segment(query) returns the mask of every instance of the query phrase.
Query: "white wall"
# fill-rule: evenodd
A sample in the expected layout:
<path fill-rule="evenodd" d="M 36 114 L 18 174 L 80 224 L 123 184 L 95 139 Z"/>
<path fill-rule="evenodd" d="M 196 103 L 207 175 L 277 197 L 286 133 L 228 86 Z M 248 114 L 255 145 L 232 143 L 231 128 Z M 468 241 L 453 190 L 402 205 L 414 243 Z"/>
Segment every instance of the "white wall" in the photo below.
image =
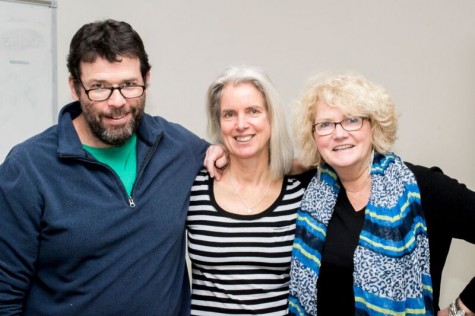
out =
<path fill-rule="evenodd" d="M 448 174 L 475 190 L 475 125 L 474 121 L 475 113 L 475 0 L 357 0 L 166 0 L 137 0 L 132 2 L 120 0 L 58 0 L 58 94 L 60 105 L 70 101 L 65 62 L 70 39 L 81 25 L 98 19 L 111 18 L 128 21 L 142 35 L 152 63 L 151 88 L 148 99 L 147 111 L 182 124 L 201 136 L 205 137 L 204 95 L 208 85 L 227 65 L 244 62 L 262 67 L 266 70 L 288 104 L 297 97 L 307 77 L 322 71 L 351 71 L 358 72 L 388 88 L 401 114 L 399 137 L 395 150 L 407 161 L 428 166 L 438 165 Z M 475 246 L 457 240 L 452 248 L 444 274 L 441 306 L 447 305 L 459 292 L 475 272 Z"/>

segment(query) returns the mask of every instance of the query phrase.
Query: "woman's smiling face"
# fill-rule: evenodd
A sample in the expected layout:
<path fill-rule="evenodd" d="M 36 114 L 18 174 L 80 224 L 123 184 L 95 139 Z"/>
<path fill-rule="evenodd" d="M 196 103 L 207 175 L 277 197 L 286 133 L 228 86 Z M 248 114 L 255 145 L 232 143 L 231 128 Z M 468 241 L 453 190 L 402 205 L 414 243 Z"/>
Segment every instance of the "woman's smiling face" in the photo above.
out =
<path fill-rule="evenodd" d="M 230 83 L 223 88 L 220 103 L 220 118 L 221 134 L 224 144 L 232 157 L 244 159 L 256 157 L 262 155 L 268 160 L 269 148 L 269 143 L 271 132 L 271 128 L 264 96 L 252 83 L 240 83 L 235 85 Z"/>
<path fill-rule="evenodd" d="M 357 171 L 368 168 L 372 146 L 371 123 L 365 119 L 361 128 L 354 131 L 347 131 L 339 124 L 336 125 L 334 130 L 331 134 L 323 136 L 314 133 L 314 139 L 318 150 L 324 161 L 332 167 L 338 173 L 343 170 L 350 171 Z M 342 111 L 337 108 L 331 107 L 324 102 L 320 101 L 317 105 L 317 109 L 315 117 L 314 123 L 327 122 L 340 122 L 348 117 Z"/>

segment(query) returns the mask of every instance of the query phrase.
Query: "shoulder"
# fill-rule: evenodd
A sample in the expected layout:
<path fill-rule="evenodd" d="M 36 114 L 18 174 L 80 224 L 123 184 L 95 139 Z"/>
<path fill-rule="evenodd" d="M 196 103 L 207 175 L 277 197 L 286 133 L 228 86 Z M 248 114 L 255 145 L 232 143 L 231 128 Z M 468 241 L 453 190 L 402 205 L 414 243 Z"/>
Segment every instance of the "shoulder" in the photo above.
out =
<path fill-rule="evenodd" d="M 443 174 L 443 173 L 442 169 L 436 166 L 428 167 L 423 166 L 410 163 L 411 162 L 404 162 L 405 165 L 413 172 L 416 177 L 430 177 L 435 175 L 439 175 Z"/>
<path fill-rule="evenodd" d="M 193 141 L 206 142 L 199 137 L 194 133 L 178 123 L 171 122 L 164 118 L 160 116 L 153 116 L 146 114 L 144 114 L 139 131 L 141 133 L 146 135 L 150 133 L 158 134 L 162 134 L 168 137 L 179 139 L 186 139 L 189 141 Z"/>
<path fill-rule="evenodd" d="M 22 164 L 27 164 L 29 161 L 33 164 L 41 164 L 45 160 L 50 161 L 57 158 L 58 144 L 58 139 L 57 126 L 55 125 L 42 132 L 29 138 L 13 147 L 10 151 L 5 159 L 4 163 L 11 161 L 18 161 Z"/>
<path fill-rule="evenodd" d="M 437 167 L 438 166 L 427 167 L 410 163 L 408 161 L 403 163 L 411 170 L 414 175 L 419 186 L 421 191 L 425 191 L 428 189 L 434 188 L 440 186 L 444 186 L 447 182 L 453 180 L 444 174 L 441 168 Z"/>
<path fill-rule="evenodd" d="M 206 168 L 202 168 L 198 173 L 195 179 L 195 182 L 204 182 L 209 180 L 210 178 L 208 170 Z"/>
<path fill-rule="evenodd" d="M 204 187 L 202 186 L 206 186 L 206 190 L 209 185 L 210 185 L 210 181 L 213 181 L 212 177 L 211 179 L 208 172 L 206 168 L 202 168 L 197 174 L 194 180 L 192 188 L 192 194 L 194 190 L 195 191 L 201 191 Z"/>
<path fill-rule="evenodd" d="M 179 123 L 171 122 L 164 118 L 160 116 L 151 116 L 147 114 L 145 114 L 143 118 L 144 123 L 146 124 L 148 128 L 163 130 L 168 131 L 172 131 L 181 133 L 186 134 L 191 134 L 195 135 L 191 131 L 187 129 L 180 124 Z"/>
<path fill-rule="evenodd" d="M 189 150 L 188 155 L 190 155 L 197 159 L 200 165 L 204 159 L 206 150 L 210 144 L 207 141 L 201 138 L 181 125 L 176 123 L 170 122 L 162 117 L 158 116 L 152 116 L 145 114 L 141 122 L 138 132 L 141 138 L 150 144 L 154 143 L 159 138 L 161 146 L 167 146 L 175 148 L 179 148 Z"/>
<path fill-rule="evenodd" d="M 415 165 L 409 163 L 405 163 L 414 174 L 420 191 L 423 209 L 428 216 L 438 216 L 440 221 L 446 223 L 452 221 L 458 222 L 458 225 L 464 225 L 467 223 L 473 223 L 475 212 L 473 205 L 475 205 L 475 193 L 466 187 L 466 185 L 453 178 L 445 175 L 439 167 L 433 167 L 429 168 Z M 445 216 L 450 209 L 451 216 Z"/>
<path fill-rule="evenodd" d="M 295 181 L 299 181 L 304 188 L 306 188 L 312 179 L 317 173 L 317 169 L 311 169 L 309 170 L 299 174 L 293 175 L 288 176 L 288 178 Z"/>
<path fill-rule="evenodd" d="M 190 206 L 196 205 L 200 205 L 204 203 L 208 203 L 210 199 L 210 192 L 212 185 L 213 180 L 209 175 L 207 169 L 203 168 L 197 174 L 194 181 L 191 189 L 190 200 Z M 189 211 L 195 210 L 196 209 L 190 208 Z"/>

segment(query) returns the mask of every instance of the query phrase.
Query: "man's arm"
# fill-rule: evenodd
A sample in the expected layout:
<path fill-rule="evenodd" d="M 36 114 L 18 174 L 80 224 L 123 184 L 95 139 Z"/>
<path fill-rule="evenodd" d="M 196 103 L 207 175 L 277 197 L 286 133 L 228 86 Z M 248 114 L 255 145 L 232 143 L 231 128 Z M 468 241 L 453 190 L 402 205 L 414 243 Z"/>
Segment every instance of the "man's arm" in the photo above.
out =
<path fill-rule="evenodd" d="M 29 180 L 28 172 L 11 160 L 0 165 L 0 292 L 0 315 L 18 315 L 22 313 L 24 300 L 33 274 L 38 251 L 38 240 L 40 217 L 39 205 L 35 205 L 39 200 L 37 192 Z"/>

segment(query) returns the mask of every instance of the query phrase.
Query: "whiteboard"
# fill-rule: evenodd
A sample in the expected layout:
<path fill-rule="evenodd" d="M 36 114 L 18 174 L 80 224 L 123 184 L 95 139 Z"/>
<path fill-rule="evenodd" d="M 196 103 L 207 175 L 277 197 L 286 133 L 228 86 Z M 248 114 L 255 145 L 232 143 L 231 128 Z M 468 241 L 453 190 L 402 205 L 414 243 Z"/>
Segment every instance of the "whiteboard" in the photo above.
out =
<path fill-rule="evenodd" d="M 56 29 L 55 1 L 0 1 L 0 116 L 0 162 L 2 162 L 12 147 L 52 125 L 55 121 L 56 109 Z"/>

